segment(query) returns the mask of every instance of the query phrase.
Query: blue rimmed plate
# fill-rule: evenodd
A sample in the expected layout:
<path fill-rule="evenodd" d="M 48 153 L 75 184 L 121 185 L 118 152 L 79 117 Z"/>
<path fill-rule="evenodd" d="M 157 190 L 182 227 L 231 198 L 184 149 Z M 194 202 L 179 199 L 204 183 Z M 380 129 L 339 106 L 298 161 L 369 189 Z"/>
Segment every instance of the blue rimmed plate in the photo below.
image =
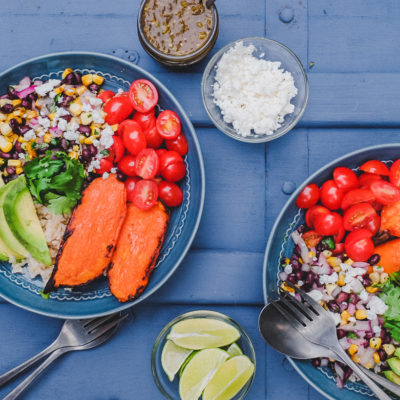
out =
<path fill-rule="evenodd" d="M 299 224 L 304 223 L 304 211 L 298 209 L 295 203 L 298 195 L 304 186 L 312 182 L 320 185 L 332 176 L 333 169 L 339 166 L 345 166 L 355 170 L 366 161 L 376 159 L 389 163 L 400 158 L 400 143 L 394 144 L 379 145 L 366 148 L 347 154 L 331 162 L 311 175 L 291 196 L 279 215 L 270 234 L 265 253 L 263 272 L 263 283 L 264 299 L 267 304 L 278 297 L 278 291 L 279 279 L 278 275 L 280 260 L 284 257 L 290 257 L 293 249 L 293 243 L 290 236 Z M 362 382 L 348 382 L 343 390 L 336 386 L 333 375 L 328 368 L 314 368 L 310 362 L 288 358 L 292 365 L 303 378 L 318 391 L 329 399 L 336 400 L 358 400 L 375 398 L 372 393 Z"/>
<path fill-rule="evenodd" d="M 114 57 L 97 53 L 83 52 L 66 52 L 47 55 L 32 59 L 17 65 L 0 74 L 0 93 L 4 93 L 10 84 L 16 84 L 25 76 L 41 80 L 60 78 L 63 70 L 68 67 L 75 69 L 83 73 L 96 73 L 107 78 L 104 88 L 116 91 L 120 88 L 126 91 L 132 81 L 141 78 L 146 78 L 154 83 L 159 92 L 159 104 L 162 109 L 171 109 L 177 112 L 181 119 L 182 129 L 188 141 L 190 151 L 185 158 L 187 174 L 182 183 L 184 198 L 183 205 L 172 211 L 169 228 L 156 267 L 151 276 L 148 286 L 138 299 L 127 303 L 119 303 L 110 293 L 106 278 L 100 279 L 82 288 L 72 290 L 61 289 L 54 293 L 46 300 L 39 294 L 45 284 L 39 279 L 33 279 L 27 274 L 12 274 L 9 263 L 0 263 L 0 296 L 18 306 L 40 314 L 61 318 L 87 318 L 117 312 L 132 306 L 147 298 L 163 285 L 174 272 L 188 251 L 197 231 L 203 208 L 205 189 L 204 167 L 200 147 L 193 127 L 184 110 L 168 89 L 154 76 L 133 64 Z"/>

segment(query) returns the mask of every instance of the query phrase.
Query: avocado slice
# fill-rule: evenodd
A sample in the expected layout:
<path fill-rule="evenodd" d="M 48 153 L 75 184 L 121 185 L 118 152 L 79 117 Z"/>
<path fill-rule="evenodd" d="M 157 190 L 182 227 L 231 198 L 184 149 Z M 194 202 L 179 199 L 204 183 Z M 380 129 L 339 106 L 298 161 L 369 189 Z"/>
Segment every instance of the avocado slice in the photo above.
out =
<path fill-rule="evenodd" d="M 17 182 L 14 180 L 8 183 L 0 188 L 0 239 L 3 244 L 4 242 L 4 247 L 0 249 L 3 256 L 10 255 L 14 256 L 17 259 L 21 259 L 25 258 L 29 254 L 27 250 L 21 245 L 12 232 L 6 220 L 3 207 L 5 198 L 8 193 Z"/>
<path fill-rule="evenodd" d="M 393 372 L 394 371 L 388 370 L 383 372 L 385 373 L 384 374 L 387 379 L 398 385 L 400 385 L 400 376 Z"/>
<path fill-rule="evenodd" d="M 12 232 L 21 245 L 28 250 L 32 257 L 41 263 L 48 266 L 52 264 L 52 262 L 46 240 L 30 193 L 25 180 L 25 176 L 21 176 L 15 180 L 15 183 L 7 193 L 4 200 L 3 209 L 6 221 Z"/>
<path fill-rule="evenodd" d="M 400 358 L 400 348 L 396 348 L 394 354 L 393 353 L 394 357 Z"/>
<path fill-rule="evenodd" d="M 387 360 L 389 366 L 392 370 L 392 371 L 398 375 L 400 375 L 400 359 L 396 357 L 393 357 Z"/>

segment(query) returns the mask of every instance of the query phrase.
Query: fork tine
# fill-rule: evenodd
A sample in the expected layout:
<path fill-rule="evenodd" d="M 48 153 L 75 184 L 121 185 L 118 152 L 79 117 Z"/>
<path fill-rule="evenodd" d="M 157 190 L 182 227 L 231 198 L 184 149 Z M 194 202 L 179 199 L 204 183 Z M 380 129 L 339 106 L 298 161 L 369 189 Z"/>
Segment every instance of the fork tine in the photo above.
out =
<path fill-rule="evenodd" d="M 272 302 L 272 304 L 277 310 L 293 327 L 294 328 L 300 331 L 304 329 L 304 325 L 300 323 L 297 319 L 293 318 L 291 314 L 281 305 L 279 300 L 277 301 Z"/>
<path fill-rule="evenodd" d="M 293 289 L 301 296 L 303 300 L 307 302 L 311 308 L 308 309 L 313 309 L 314 312 L 318 315 L 327 311 L 316 301 L 310 296 L 302 290 L 289 282 L 286 282 L 287 285 Z"/>
<path fill-rule="evenodd" d="M 284 296 L 280 298 L 280 300 L 285 307 L 290 310 L 294 317 L 305 326 L 312 321 L 312 318 L 308 315 L 306 311 L 303 312 L 301 306 L 298 306 L 298 304 L 302 304 L 296 300 L 293 300 L 295 301 L 289 299 L 285 296 Z"/>
<path fill-rule="evenodd" d="M 96 338 L 100 336 L 114 327 L 120 322 L 126 318 L 128 314 L 123 314 L 125 315 L 121 315 L 118 319 L 116 319 L 110 322 L 105 325 L 99 326 L 88 333 L 95 335 Z"/>
<path fill-rule="evenodd" d="M 85 328 L 91 331 L 93 330 L 104 323 L 113 318 L 115 318 L 115 314 L 111 314 L 109 315 L 104 317 L 92 319 L 89 323 L 85 324 Z"/>
<path fill-rule="evenodd" d="M 281 299 L 290 302 L 291 305 L 295 307 L 302 313 L 311 321 L 312 321 L 315 316 L 308 306 L 302 302 L 297 299 L 296 297 L 292 296 L 287 292 L 286 291 L 282 291 Z"/>

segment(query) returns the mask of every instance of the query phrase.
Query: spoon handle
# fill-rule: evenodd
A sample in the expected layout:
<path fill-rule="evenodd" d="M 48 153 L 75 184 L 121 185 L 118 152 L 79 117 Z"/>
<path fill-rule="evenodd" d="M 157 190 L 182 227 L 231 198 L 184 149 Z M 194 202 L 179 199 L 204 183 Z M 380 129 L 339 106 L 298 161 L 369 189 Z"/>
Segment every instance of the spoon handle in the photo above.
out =
<path fill-rule="evenodd" d="M 26 378 L 6 396 L 2 400 L 13 400 L 17 399 L 20 395 L 49 365 L 60 356 L 66 352 L 70 351 L 72 348 L 60 348 L 52 353 L 45 361 L 41 364 Z"/>

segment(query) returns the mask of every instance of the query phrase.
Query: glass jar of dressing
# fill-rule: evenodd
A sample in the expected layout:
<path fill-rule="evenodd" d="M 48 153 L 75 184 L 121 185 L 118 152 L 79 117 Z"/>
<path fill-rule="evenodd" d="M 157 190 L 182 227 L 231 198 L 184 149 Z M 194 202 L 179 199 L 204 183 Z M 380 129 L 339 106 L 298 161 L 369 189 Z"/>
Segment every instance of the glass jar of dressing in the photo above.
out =
<path fill-rule="evenodd" d="M 156 60 L 166 65 L 173 66 L 186 66 L 196 63 L 206 56 L 215 44 L 218 34 L 219 23 L 217 10 L 212 1 L 200 0 L 143 0 L 140 7 L 137 26 L 139 38 L 145 50 Z"/>

